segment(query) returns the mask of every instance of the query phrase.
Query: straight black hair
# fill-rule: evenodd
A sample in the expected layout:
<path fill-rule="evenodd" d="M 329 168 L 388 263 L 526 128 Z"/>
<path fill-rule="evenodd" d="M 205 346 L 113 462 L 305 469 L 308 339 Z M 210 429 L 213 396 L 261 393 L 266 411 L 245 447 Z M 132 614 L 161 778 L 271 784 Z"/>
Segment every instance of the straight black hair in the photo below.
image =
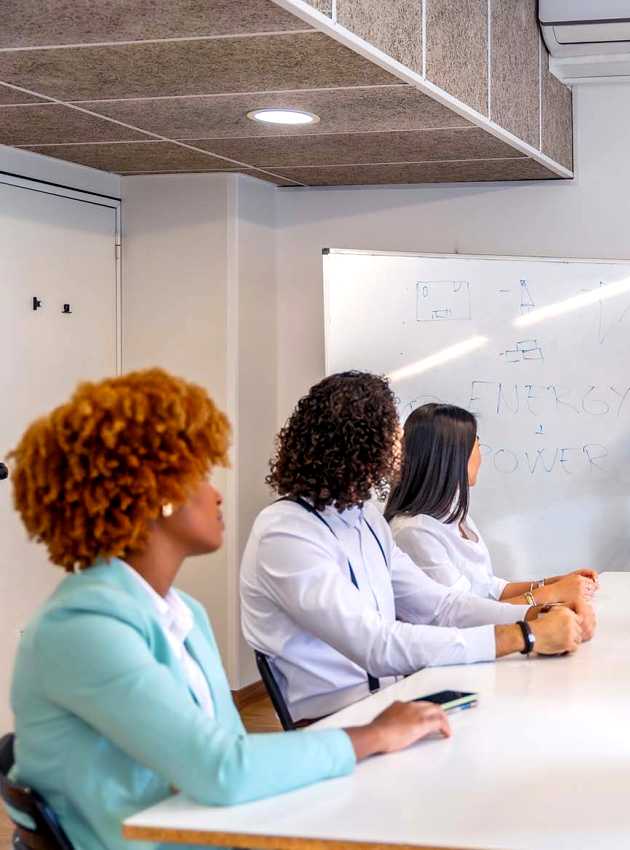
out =
<path fill-rule="evenodd" d="M 420 514 L 425 514 L 448 523 L 461 522 L 467 515 L 469 503 L 468 463 L 477 435 L 477 421 L 474 415 L 462 408 L 446 404 L 428 403 L 414 410 L 405 422 L 402 444 L 400 475 L 391 490 L 385 510 L 385 517 L 389 522 L 397 515 L 414 516 Z"/>

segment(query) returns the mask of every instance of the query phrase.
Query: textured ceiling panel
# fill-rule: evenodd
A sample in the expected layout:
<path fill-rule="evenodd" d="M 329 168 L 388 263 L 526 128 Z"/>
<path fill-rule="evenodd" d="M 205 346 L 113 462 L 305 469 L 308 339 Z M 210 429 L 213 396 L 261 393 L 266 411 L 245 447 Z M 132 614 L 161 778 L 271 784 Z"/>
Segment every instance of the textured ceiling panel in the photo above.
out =
<path fill-rule="evenodd" d="M 34 97 L 4 86 L 0 83 L 0 105 L 42 102 L 43 98 Z"/>
<path fill-rule="evenodd" d="M 27 146 L 32 151 L 52 157 L 67 160 L 94 168 L 112 172 L 131 171 L 148 171 L 187 170 L 196 171 L 234 169 L 233 164 L 206 154 L 194 151 L 169 142 L 154 142 L 132 143 L 63 145 L 55 146 Z"/>
<path fill-rule="evenodd" d="M 536 16 L 536 0 L 503 0 L 492 3 L 491 16 L 491 119 L 534 147 L 539 148 L 539 59 L 538 50 L 540 37 Z"/>
<path fill-rule="evenodd" d="M 409 0 L 348 0 L 337 0 L 337 19 L 338 23 L 395 59 L 418 73 L 422 73 L 422 2 L 409 2 Z"/>
<path fill-rule="evenodd" d="M 572 90 L 559 81 L 548 69 L 549 57 L 546 51 L 543 60 L 542 97 L 542 151 L 567 168 L 573 168 L 573 135 L 572 112 Z"/>
<path fill-rule="evenodd" d="M 312 33 L 233 39 L 148 43 L 119 46 L 68 48 L 0 53 L 0 79 L 58 99 L 67 100 L 206 94 L 221 92 L 259 91 L 363 85 L 387 84 L 398 80 L 360 56 L 322 34 Z"/>
<path fill-rule="evenodd" d="M 414 131 L 398 133 L 369 133 L 349 135 L 340 134 L 273 139 L 199 140 L 193 143 L 216 154 L 244 161 L 256 166 L 286 166 L 375 163 L 382 162 L 422 162 L 432 160 L 488 159 L 498 157 L 512 158 L 516 155 L 512 148 L 479 129 L 466 129 Z"/>
<path fill-rule="evenodd" d="M 538 180 L 548 178 L 558 178 L 555 174 L 536 162 L 527 158 L 511 160 L 481 161 L 411 164 L 338 166 L 340 167 L 280 169 L 280 174 L 311 186 L 390 184 L 419 183 L 435 183 L 518 180 Z"/>
<path fill-rule="evenodd" d="M 421 0 L 336 0 L 336 14 L 342 29 L 319 32 L 271 0 L 0 0 L 0 143 L 126 175 L 226 171 L 250 174 L 282 185 L 303 184 L 322 185 L 544 179 L 555 175 L 504 141 L 468 120 L 469 106 L 484 112 L 488 97 L 487 61 L 494 68 L 494 118 L 529 141 L 535 141 L 538 53 L 533 0 L 423 0 L 427 27 L 422 33 Z M 545 65 L 543 80 L 543 150 L 563 162 L 570 163 L 571 102 L 566 88 L 554 84 Z M 421 69 L 421 47 L 426 43 L 427 77 L 461 102 L 453 102 L 431 88 L 427 95 L 339 42 L 353 32 L 417 71 Z M 246 118 L 249 111 L 266 107 L 302 109 L 319 115 L 319 123 L 301 127 L 259 124 Z M 332 0 L 312 0 L 311 5 L 329 15 L 333 9 Z M 492 11 L 492 49 L 488 55 L 488 8 Z M 526 23 L 528 40 L 517 37 Z M 508 41 L 514 47 L 509 55 L 502 53 Z"/>
<path fill-rule="evenodd" d="M 312 6 L 319 11 L 329 16 L 333 16 L 332 15 L 333 0 L 306 0 L 307 3 Z"/>
<path fill-rule="evenodd" d="M 29 106 L 0 109 L 0 144 L 20 146 L 39 144 L 53 144 L 65 142 L 84 142 L 130 140 L 147 138 L 144 135 L 107 120 L 97 118 L 66 106 L 47 103 Z"/>
<path fill-rule="evenodd" d="M 174 138 L 205 138 L 304 135 L 326 133 L 420 129 L 470 126 L 467 121 L 408 85 L 267 94 L 247 94 L 222 97 L 171 98 L 106 102 L 95 101 L 82 104 L 89 109 L 150 131 Z M 290 107 L 313 112 L 321 118 L 320 123 L 301 128 L 272 126 L 252 121 L 245 116 L 250 110 L 263 107 Z"/>
<path fill-rule="evenodd" d="M 480 113 L 487 114 L 488 70 L 488 0 L 427 0 L 426 13 L 426 73 L 428 79 Z"/>
<path fill-rule="evenodd" d="M 1 3 L 0 48 L 129 41 L 307 29 L 308 25 L 266 0 L 167 0 L 90 0 L 21 0 Z"/>
<path fill-rule="evenodd" d="M 236 171 L 228 173 L 241 174 L 255 177 L 282 187 L 295 187 L 300 185 L 289 179 L 287 179 L 256 170 L 248 169 L 240 169 Z M 119 172 L 121 175 L 129 177 L 147 175 L 193 173 L 208 173 L 210 169 L 193 170 L 187 169 L 183 171 L 174 169 L 162 171 L 125 171 Z M 219 172 L 225 174 L 227 170 L 222 170 Z"/>

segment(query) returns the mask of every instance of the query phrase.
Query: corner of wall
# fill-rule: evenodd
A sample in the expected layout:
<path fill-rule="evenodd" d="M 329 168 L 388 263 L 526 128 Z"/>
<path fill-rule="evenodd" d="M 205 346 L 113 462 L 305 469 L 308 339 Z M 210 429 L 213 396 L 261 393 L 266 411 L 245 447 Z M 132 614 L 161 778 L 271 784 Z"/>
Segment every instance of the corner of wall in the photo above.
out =
<path fill-rule="evenodd" d="M 227 203 L 226 208 L 226 254 L 227 258 L 226 273 L 226 411 L 232 425 L 232 442 L 231 453 L 232 469 L 227 479 L 225 496 L 226 530 L 225 542 L 227 566 L 227 654 L 224 660 L 230 685 L 235 690 L 240 686 L 239 639 L 240 631 L 238 575 L 240 560 L 239 532 L 240 528 L 239 495 L 239 477 L 238 473 L 240 440 L 239 435 L 239 269 L 239 182 L 236 175 L 228 175 L 226 190 Z"/>
<path fill-rule="evenodd" d="M 234 654 L 237 659 L 236 687 L 242 687 L 259 678 L 252 653 L 242 637 L 240 625 L 239 572 L 240 560 L 256 515 L 271 499 L 264 480 L 276 430 L 277 376 L 277 286 L 276 263 L 276 201 L 279 190 L 272 184 L 247 176 L 238 175 L 237 179 L 236 234 L 235 249 L 237 253 L 238 283 L 237 423 L 238 430 L 237 501 L 238 507 L 237 554 L 230 574 L 234 582 L 230 611 L 235 620 L 231 633 L 234 639 Z"/>

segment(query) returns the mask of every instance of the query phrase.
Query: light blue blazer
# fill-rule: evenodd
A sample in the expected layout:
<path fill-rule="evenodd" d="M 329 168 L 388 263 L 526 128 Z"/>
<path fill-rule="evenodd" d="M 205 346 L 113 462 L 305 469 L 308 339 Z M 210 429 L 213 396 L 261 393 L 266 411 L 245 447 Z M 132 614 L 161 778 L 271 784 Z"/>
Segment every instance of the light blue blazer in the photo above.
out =
<path fill-rule="evenodd" d="M 182 593 L 193 614 L 195 624 L 185 644 L 207 677 L 215 708 L 215 718 L 209 718 L 196 704 L 179 664 L 161 628 L 150 599 L 121 562 L 114 559 L 65 578 L 25 632 L 18 651 L 12 687 L 12 705 L 16 720 L 16 779 L 37 789 L 54 809 L 76 850 L 156 850 L 157 844 L 124 841 L 121 835 L 121 823 L 126 817 L 169 796 L 173 785 L 203 805 L 229 805 L 269 796 L 352 771 L 356 760 L 348 735 L 338 730 L 247 735 L 234 705 L 210 624 L 200 604 Z"/>

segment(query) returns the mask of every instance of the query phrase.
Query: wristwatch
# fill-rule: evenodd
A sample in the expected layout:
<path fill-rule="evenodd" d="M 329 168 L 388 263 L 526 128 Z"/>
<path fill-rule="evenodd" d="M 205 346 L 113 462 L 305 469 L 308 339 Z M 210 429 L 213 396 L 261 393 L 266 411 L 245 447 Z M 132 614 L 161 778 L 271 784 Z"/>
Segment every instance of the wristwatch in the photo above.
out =
<path fill-rule="evenodd" d="M 523 636 L 524 644 L 524 648 L 521 652 L 521 654 L 528 655 L 535 649 L 535 636 L 529 624 L 525 621 L 518 621 L 517 625 L 520 627 Z"/>

